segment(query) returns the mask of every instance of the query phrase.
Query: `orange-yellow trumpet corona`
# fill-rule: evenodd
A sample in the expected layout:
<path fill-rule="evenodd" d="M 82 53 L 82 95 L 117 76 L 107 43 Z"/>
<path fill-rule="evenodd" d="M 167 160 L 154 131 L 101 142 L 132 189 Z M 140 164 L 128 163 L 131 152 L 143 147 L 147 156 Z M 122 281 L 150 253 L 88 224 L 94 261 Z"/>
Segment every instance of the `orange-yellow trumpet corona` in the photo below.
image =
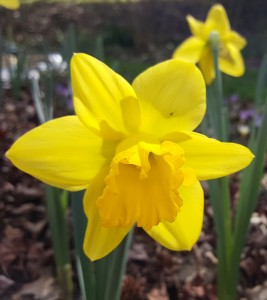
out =
<path fill-rule="evenodd" d="M 122 240 L 134 225 L 141 227 L 153 238 L 166 247 L 173 250 L 190 250 L 197 240 L 201 232 L 203 216 L 203 191 L 199 181 L 221 177 L 237 171 L 247 166 L 254 157 L 246 147 L 233 143 L 224 143 L 192 131 L 199 125 L 205 113 L 206 107 L 205 85 L 202 74 L 193 63 L 175 59 L 160 63 L 148 69 L 138 76 L 131 85 L 123 78 L 97 59 L 84 54 L 74 54 L 71 63 L 71 73 L 76 115 L 54 119 L 30 131 L 18 139 L 8 151 L 6 155 L 18 168 L 51 185 L 72 191 L 86 189 L 84 200 L 84 208 L 88 221 L 84 244 L 85 252 L 91 260 L 100 259 L 112 251 Z"/>
<path fill-rule="evenodd" d="M 173 57 L 180 59 L 185 59 L 195 63 L 198 63 L 205 79 L 206 84 L 209 85 L 215 77 L 213 58 L 210 42 L 211 35 L 215 32 L 219 37 L 219 69 L 226 74 L 236 77 L 242 76 L 244 73 L 244 64 L 242 56 L 240 52 L 246 45 L 246 40 L 236 32 L 231 30 L 230 24 L 225 10 L 222 5 L 216 4 L 209 11 L 205 22 L 198 21 L 193 16 L 188 16 L 187 19 L 189 26 L 193 36 L 185 40 L 174 52 Z"/>

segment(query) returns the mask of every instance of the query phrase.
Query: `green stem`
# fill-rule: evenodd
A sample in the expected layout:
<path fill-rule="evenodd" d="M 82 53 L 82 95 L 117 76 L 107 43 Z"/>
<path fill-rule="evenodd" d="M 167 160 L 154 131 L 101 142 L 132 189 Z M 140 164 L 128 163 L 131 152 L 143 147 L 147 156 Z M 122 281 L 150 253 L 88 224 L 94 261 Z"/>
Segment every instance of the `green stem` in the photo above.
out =
<path fill-rule="evenodd" d="M 228 114 L 227 107 L 224 105 L 223 94 L 222 76 L 219 67 L 219 46 L 220 48 L 219 34 L 216 32 L 212 32 L 210 38 L 210 43 L 213 56 L 213 60 L 215 73 L 215 79 L 212 86 L 214 94 L 214 99 L 210 99 L 215 103 L 213 104 L 214 110 L 214 114 L 212 117 L 217 119 L 216 137 L 222 141 L 228 141 Z"/>
<path fill-rule="evenodd" d="M 133 234 L 133 229 L 117 248 L 111 253 L 106 257 L 101 260 L 96 262 L 96 268 L 103 267 L 103 271 L 105 271 L 106 283 L 104 287 L 100 279 L 98 282 L 98 286 L 99 290 L 103 292 L 99 299 L 104 300 L 108 300 L 112 299 L 116 300 L 120 300 L 121 292 L 121 284 L 122 278 L 125 272 L 128 255 L 128 251 L 131 243 Z"/>
<path fill-rule="evenodd" d="M 217 241 L 218 271 L 218 292 L 220 300 L 228 299 L 232 299 L 229 293 L 229 288 L 230 284 L 228 279 L 231 271 L 230 260 L 233 241 L 230 203 L 229 184 L 229 178 L 222 178 L 217 180 L 211 181 L 209 183 L 211 202 L 214 212 L 215 223 L 217 234 Z M 210 43 L 212 51 L 215 73 L 215 79 L 212 86 L 208 90 L 207 96 L 208 110 L 208 115 L 214 130 L 215 137 L 223 141 L 226 141 L 228 137 L 228 121 L 227 110 L 223 102 L 223 93 L 221 73 L 219 69 L 219 45 L 220 45 L 218 33 L 212 32 L 210 39 Z"/>
<path fill-rule="evenodd" d="M 128 251 L 132 238 L 132 232 L 130 232 L 126 238 L 122 242 L 114 251 L 105 257 L 92 263 L 85 255 L 82 247 L 87 221 L 83 208 L 83 192 L 71 194 L 74 229 L 74 234 L 78 264 L 80 267 L 79 280 L 83 297 L 82 300 L 119 300 L 121 293 L 121 283 L 123 275 L 125 272 Z"/>
<path fill-rule="evenodd" d="M 217 250 L 218 264 L 217 268 L 218 276 L 218 289 L 219 299 L 225 299 L 225 295 L 228 294 L 228 281 L 227 279 L 231 270 L 230 260 L 231 254 L 232 245 L 233 241 L 231 229 L 231 219 L 229 203 L 230 203 L 229 198 L 230 198 L 228 184 L 228 178 L 222 178 L 218 180 L 211 180 L 208 182 L 209 186 L 211 204 L 214 212 L 214 219 L 217 236 L 216 243 L 217 241 Z"/>
<path fill-rule="evenodd" d="M 44 104 L 45 102 L 44 109 L 45 119 L 48 120 L 52 119 L 53 117 L 53 109 L 54 85 L 54 76 L 53 72 L 50 67 L 50 70 L 47 75 L 46 73 L 45 80 L 45 95 Z"/>
<path fill-rule="evenodd" d="M 74 238 L 77 268 L 80 287 L 82 298 L 82 300 L 96 300 L 97 298 L 96 280 L 95 269 L 95 265 L 89 261 L 89 260 L 85 255 L 83 249 L 83 243 L 87 221 L 83 208 L 83 200 L 84 192 L 79 192 L 71 193 L 71 203 L 73 220 L 74 232 Z"/>
<path fill-rule="evenodd" d="M 51 231 L 52 241 L 57 271 L 58 279 L 61 286 L 63 299 L 72 300 L 73 287 L 72 280 L 72 270 L 70 260 L 69 244 L 68 235 L 66 227 L 66 212 L 68 196 L 67 192 L 54 188 L 50 186 L 45 187 L 48 218 Z"/>

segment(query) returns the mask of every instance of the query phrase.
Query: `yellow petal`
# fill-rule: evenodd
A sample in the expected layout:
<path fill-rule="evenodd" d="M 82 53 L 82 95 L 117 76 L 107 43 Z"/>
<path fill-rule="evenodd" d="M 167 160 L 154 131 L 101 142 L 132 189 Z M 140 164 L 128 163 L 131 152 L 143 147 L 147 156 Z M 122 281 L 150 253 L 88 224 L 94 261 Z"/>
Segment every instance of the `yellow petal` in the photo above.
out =
<path fill-rule="evenodd" d="M 93 181 L 88 188 L 85 194 L 84 199 L 84 209 L 88 219 L 88 222 L 84 242 L 84 250 L 87 256 L 93 261 L 101 258 L 105 256 L 115 249 L 120 243 L 130 230 L 132 226 L 110 228 L 104 227 L 97 208 L 95 204 L 97 199 L 103 193 L 104 185 L 105 187 L 104 179 L 107 174 L 108 170 L 104 168 L 99 174 Z"/>
<path fill-rule="evenodd" d="M 205 26 L 204 22 L 199 21 L 194 18 L 194 17 L 189 15 L 187 18 L 186 18 L 189 25 L 191 31 L 193 35 L 198 37 L 201 38 L 205 38 Z"/>
<path fill-rule="evenodd" d="M 112 143 L 105 142 L 98 136 L 91 132 L 88 128 L 84 126 L 76 116 L 69 116 L 52 120 L 30 131 L 18 139 L 9 150 L 6 155 L 12 162 L 17 167 L 27 173 L 51 185 L 70 190 L 77 190 L 86 188 L 92 179 L 98 172 L 101 167 L 109 161 L 113 155 L 115 147 Z"/>
<path fill-rule="evenodd" d="M 204 196 L 202 188 L 199 182 L 197 181 L 189 186 L 181 186 L 178 191 L 183 201 L 182 207 L 178 213 L 175 221 L 171 223 L 165 221 L 160 223 L 158 226 L 154 226 L 151 230 L 147 231 L 149 235 L 165 247 L 169 249 L 178 251 L 181 250 L 190 250 L 196 242 L 199 237 L 201 231 L 203 220 Z"/>
<path fill-rule="evenodd" d="M 203 53 L 199 62 L 199 66 L 204 77 L 205 81 L 207 85 L 211 84 L 215 77 L 214 65 L 213 60 L 212 52 L 210 48 L 208 47 L 206 47 L 203 52 Z"/>
<path fill-rule="evenodd" d="M 248 166 L 254 157 L 248 148 L 235 143 L 228 143 L 220 142 L 214 139 L 209 138 L 201 134 L 190 132 L 192 133 L 187 132 L 188 136 L 191 136 L 191 139 L 184 139 L 179 141 L 180 137 L 178 134 L 176 143 L 184 149 L 186 162 L 184 166 L 194 169 L 196 175 L 199 180 L 204 180 L 217 178 L 231 174 L 240 170 Z"/>
<path fill-rule="evenodd" d="M 229 75 L 237 77 L 242 76 L 244 73 L 245 67 L 244 69 L 244 64 L 242 56 L 240 52 L 233 44 L 229 43 L 224 45 L 223 45 L 220 50 L 219 59 L 219 69 L 223 72 Z"/>
<path fill-rule="evenodd" d="M 71 73 L 74 97 L 74 104 L 76 113 L 83 123 L 89 128 L 93 128 L 102 134 L 106 139 L 119 139 L 127 132 L 132 130 L 134 131 L 139 124 L 127 123 L 128 117 L 131 118 L 134 113 L 138 121 L 139 108 L 135 93 L 133 89 L 129 83 L 103 63 L 89 55 L 83 54 L 75 54 L 71 61 Z M 129 102 L 134 111 L 130 114 L 127 108 Z"/>
<path fill-rule="evenodd" d="M 229 31 L 223 38 L 223 42 L 229 42 L 234 45 L 237 49 L 241 50 L 245 47 L 247 43 L 246 39 L 241 36 L 241 35 L 234 31 Z"/>
<path fill-rule="evenodd" d="M 137 77 L 133 82 L 133 86 L 140 101 L 140 105 L 142 118 L 140 131 L 154 134 L 160 138 L 171 131 L 184 130 L 192 130 L 197 127 L 203 118 L 206 109 L 205 84 L 201 74 L 194 64 L 185 61 L 173 59 L 161 63 L 148 69 Z"/>
<path fill-rule="evenodd" d="M 199 61 L 205 46 L 205 41 L 201 39 L 195 37 L 191 37 L 187 39 L 175 50 L 175 51 L 173 55 L 174 58 L 180 59 L 184 59 L 191 62 L 196 63 Z"/>
<path fill-rule="evenodd" d="M 230 30 L 230 25 L 227 14 L 223 6 L 219 4 L 215 5 L 214 4 L 208 13 L 208 15 L 205 24 L 210 30 L 214 30 L 218 31 L 221 36 L 225 34 L 226 32 Z"/>
<path fill-rule="evenodd" d="M 0 6 L 6 7 L 6 8 L 10 9 L 15 10 L 19 8 L 20 4 L 18 0 L 0 0 Z"/>

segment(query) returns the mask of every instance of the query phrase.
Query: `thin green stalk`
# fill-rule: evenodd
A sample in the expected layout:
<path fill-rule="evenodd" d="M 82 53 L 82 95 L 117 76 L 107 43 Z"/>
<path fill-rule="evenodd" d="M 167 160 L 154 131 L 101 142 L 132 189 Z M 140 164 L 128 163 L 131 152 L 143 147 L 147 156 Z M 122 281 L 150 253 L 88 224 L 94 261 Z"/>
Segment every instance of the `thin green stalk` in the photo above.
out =
<path fill-rule="evenodd" d="M 50 67 L 50 71 L 45 76 L 45 101 L 44 101 L 46 105 L 44 107 L 44 111 L 46 120 L 49 120 L 53 118 L 53 107 L 54 89 L 54 75 L 52 70 Z"/>
<path fill-rule="evenodd" d="M 208 183 L 209 189 L 210 199 L 214 214 L 214 221 L 217 234 L 216 245 L 216 249 L 218 259 L 219 257 L 219 262 L 217 266 L 217 274 L 218 282 L 220 278 L 225 278 L 227 273 L 226 266 L 226 264 L 222 263 L 222 262 L 226 256 L 224 245 L 226 245 L 226 239 L 224 233 L 224 222 L 222 217 L 221 216 L 223 199 L 221 194 L 218 180 L 209 180 Z"/>
<path fill-rule="evenodd" d="M 97 298 L 96 282 L 95 269 L 95 265 L 89 262 L 89 259 L 85 255 L 83 249 L 83 243 L 87 221 L 83 208 L 83 201 L 84 191 L 80 192 L 70 193 L 71 199 L 71 203 L 73 220 L 75 249 L 76 259 L 77 268 L 80 287 L 82 298 L 84 300 L 96 300 Z"/>
<path fill-rule="evenodd" d="M 101 260 L 96 262 L 96 271 L 103 266 L 103 270 L 106 274 L 105 276 L 106 280 L 105 286 L 102 281 L 102 276 L 97 278 L 98 288 L 101 293 L 99 300 L 108 300 L 112 299 L 116 300 L 120 300 L 121 292 L 121 284 L 122 278 L 125 272 L 128 255 L 128 250 L 132 241 L 133 229 L 117 248 L 111 253 L 106 257 Z"/>
<path fill-rule="evenodd" d="M 77 256 L 77 261 L 80 261 L 80 267 L 79 280 L 83 297 L 83 300 L 119 300 L 121 293 L 121 283 L 123 275 L 125 272 L 128 251 L 132 237 L 132 232 L 130 232 L 126 238 L 122 242 L 114 251 L 102 259 L 92 262 L 85 256 L 82 246 L 86 228 L 87 220 L 83 210 L 83 192 L 71 194 L 72 210 L 73 214 L 74 232 L 75 244 Z"/>
<path fill-rule="evenodd" d="M 56 262 L 58 279 L 62 288 L 62 293 L 63 299 L 72 300 L 73 287 L 72 280 L 72 270 L 70 262 L 70 255 L 67 229 L 66 226 L 66 211 L 68 203 L 68 195 L 67 191 L 62 191 L 58 189 L 54 188 L 50 186 L 45 186 L 47 209 L 49 224 L 51 231 L 52 240 L 55 259 Z"/>
<path fill-rule="evenodd" d="M 214 99 L 210 100 L 214 102 L 214 113 L 213 118 L 218 119 L 218 128 L 216 133 L 216 137 L 222 141 L 227 141 L 228 137 L 228 114 L 226 106 L 224 105 L 223 96 L 223 92 L 222 77 L 221 73 L 219 69 L 219 46 L 220 48 L 219 34 L 216 32 L 212 32 L 210 38 L 210 43 L 213 56 L 213 60 L 215 73 L 215 79 L 212 86 L 214 93 Z"/>
<path fill-rule="evenodd" d="M 230 203 L 229 198 L 228 178 L 222 178 L 218 180 L 212 180 L 208 181 L 209 186 L 210 198 L 211 203 L 214 213 L 214 219 L 217 236 L 216 242 L 217 246 L 218 265 L 217 268 L 217 278 L 219 299 L 225 299 L 229 289 L 229 283 L 227 279 L 231 270 L 231 265 L 230 261 L 233 239 L 231 229 L 231 219 L 229 203 Z"/>
<path fill-rule="evenodd" d="M 221 123 L 220 118 L 217 118 L 215 114 L 216 111 L 218 111 L 217 102 L 218 101 L 214 101 L 215 97 L 213 88 L 211 87 L 213 86 L 208 86 L 207 89 L 207 110 L 208 120 L 213 131 L 213 136 L 217 136 L 217 132 L 221 132 Z"/>
<path fill-rule="evenodd" d="M 229 178 L 221 178 L 221 179 L 210 181 L 209 186 L 212 206 L 214 211 L 214 216 L 217 233 L 217 255 L 219 260 L 217 272 L 218 280 L 218 289 L 219 299 L 231 299 L 229 292 L 229 287 L 228 276 L 231 271 L 230 259 L 231 255 L 231 250 L 233 241 L 230 203 L 229 184 Z M 208 115 L 212 125 L 214 126 L 214 133 L 215 137 L 223 141 L 226 141 L 228 137 L 228 121 L 227 110 L 223 102 L 223 93 L 221 72 L 220 72 L 218 63 L 219 53 L 219 34 L 213 31 L 210 37 L 210 43 L 213 55 L 213 59 L 215 72 L 215 79 L 212 86 L 208 90 L 207 96 L 208 108 Z"/>

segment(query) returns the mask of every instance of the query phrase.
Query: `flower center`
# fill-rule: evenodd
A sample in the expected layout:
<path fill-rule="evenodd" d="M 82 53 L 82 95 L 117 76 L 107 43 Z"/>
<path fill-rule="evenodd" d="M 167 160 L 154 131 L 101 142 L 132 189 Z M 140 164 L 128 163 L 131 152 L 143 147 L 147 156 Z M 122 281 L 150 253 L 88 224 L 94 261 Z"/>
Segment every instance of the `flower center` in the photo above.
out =
<path fill-rule="evenodd" d="M 113 159 L 110 167 L 110 171 L 105 179 L 106 185 L 102 195 L 98 199 L 96 203 L 104 226 L 109 227 L 122 227 L 135 224 L 147 230 L 156 225 L 163 220 L 173 222 L 176 218 L 178 212 L 182 204 L 182 200 L 179 195 L 178 189 L 184 180 L 184 174 L 181 167 L 184 163 L 183 149 L 174 143 L 170 142 L 164 142 L 161 144 L 152 144 L 143 142 L 139 142 L 133 146 L 117 153 Z"/>
<path fill-rule="evenodd" d="M 230 63 L 234 63 L 234 61 L 230 53 L 226 47 L 222 44 L 220 44 L 219 49 L 219 56 Z"/>

